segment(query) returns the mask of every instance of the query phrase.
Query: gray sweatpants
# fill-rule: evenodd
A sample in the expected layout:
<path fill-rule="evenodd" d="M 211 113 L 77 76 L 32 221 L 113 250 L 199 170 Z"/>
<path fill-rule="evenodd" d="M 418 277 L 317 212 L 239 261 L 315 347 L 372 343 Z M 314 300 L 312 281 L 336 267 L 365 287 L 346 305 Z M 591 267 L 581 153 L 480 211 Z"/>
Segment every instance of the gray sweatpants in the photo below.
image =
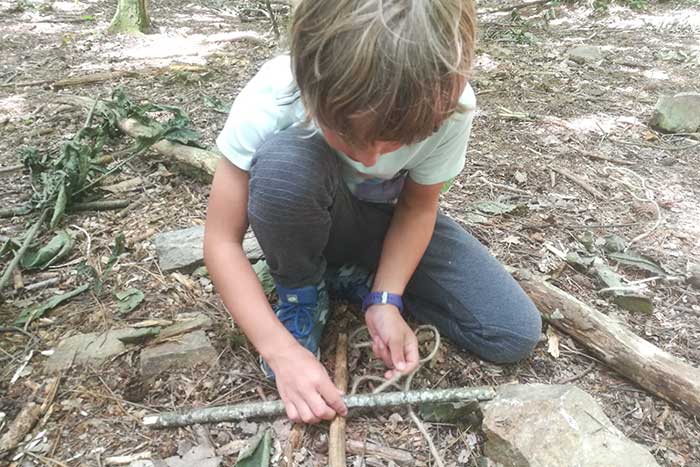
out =
<path fill-rule="evenodd" d="M 372 271 L 377 267 L 385 235 L 391 220 L 393 206 L 364 202 L 353 196 L 341 177 L 341 162 L 321 136 L 302 129 L 291 128 L 269 138 L 255 153 L 250 173 L 248 213 L 250 224 L 266 256 L 273 278 L 282 285 L 295 288 L 319 283 L 327 265 L 358 264 Z M 431 241 L 404 293 L 406 311 L 418 321 L 432 324 L 458 346 L 496 363 L 513 362 L 527 357 L 541 336 L 541 320 L 538 311 L 517 283 L 483 245 L 447 216 L 439 214 Z"/>

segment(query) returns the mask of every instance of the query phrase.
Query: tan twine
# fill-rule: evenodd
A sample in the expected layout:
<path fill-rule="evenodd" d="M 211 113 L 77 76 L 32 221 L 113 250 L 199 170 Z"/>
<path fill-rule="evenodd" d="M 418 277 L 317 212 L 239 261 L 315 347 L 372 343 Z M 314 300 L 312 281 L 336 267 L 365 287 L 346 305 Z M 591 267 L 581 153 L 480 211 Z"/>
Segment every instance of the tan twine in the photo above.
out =
<path fill-rule="evenodd" d="M 388 380 L 381 377 L 370 375 L 362 376 L 354 380 L 350 394 L 356 394 L 358 389 L 363 383 L 372 382 L 377 382 L 381 384 L 372 391 L 372 394 L 380 393 L 391 387 L 395 388 L 401 391 L 409 391 L 415 375 L 425 364 L 434 360 L 441 343 L 441 338 L 438 329 L 431 325 L 422 325 L 417 327 L 415 333 L 417 337 L 419 333 L 426 331 L 432 332 L 434 336 L 434 343 L 433 347 L 427 356 L 419 360 L 419 365 L 410 373 L 406 375 L 401 374 L 397 374 Z M 416 426 L 428 443 L 431 453 L 435 460 L 435 464 L 439 467 L 446 467 L 437 449 L 429 432 L 409 403 L 407 407 L 409 415 Z M 372 341 L 363 341 L 352 344 L 360 334 L 368 331 L 366 326 L 361 326 L 352 333 L 349 338 L 349 347 L 356 349 L 366 348 L 372 346 Z M 399 382 L 402 378 L 406 378 L 402 386 Z"/>

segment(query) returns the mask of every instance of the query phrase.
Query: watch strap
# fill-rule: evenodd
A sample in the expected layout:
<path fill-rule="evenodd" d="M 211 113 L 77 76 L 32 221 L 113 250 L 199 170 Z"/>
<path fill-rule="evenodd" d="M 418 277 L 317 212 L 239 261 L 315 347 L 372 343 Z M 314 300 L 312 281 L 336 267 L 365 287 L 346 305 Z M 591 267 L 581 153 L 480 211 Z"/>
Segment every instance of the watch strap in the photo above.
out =
<path fill-rule="evenodd" d="M 380 304 L 389 304 L 393 305 L 397 307 L 402 314 L 404 310 L 402 295 L 394 294 L 389 292 L 383 291 L 376 291 L 368 293 L 363 301 L 362 307 L 362 311 L 365 312 L 371 305 Z"/>

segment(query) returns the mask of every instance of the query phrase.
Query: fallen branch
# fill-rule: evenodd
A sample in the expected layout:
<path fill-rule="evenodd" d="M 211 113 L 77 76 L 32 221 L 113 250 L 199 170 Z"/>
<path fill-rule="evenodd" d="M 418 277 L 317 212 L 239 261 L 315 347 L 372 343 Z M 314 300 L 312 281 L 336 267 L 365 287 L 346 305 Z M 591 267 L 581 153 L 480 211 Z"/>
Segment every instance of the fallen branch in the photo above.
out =
<path fill-rule="evenodd" d="M 196 168 L 210 175 L 214 174 L 218 162 L 221 157 L 220 153 L 183 145 L 165 140 L 161 140 L 150 147 L 163 155 L 171 157 L 180 162 Z M 125 133 L 135 138 L 141 136 L 146 137 L 153 136 L 154 130 L 147 126 L 142 124 L 134 119 L 123 119 L 118 122 L 119 128 Z M 91 109 L 96 105 L 94 100 L 90 98 L 79 96 L 64 95 L 57 98 L 57 102 L 82 107 L 86 109 Z M 98 101 L 97 108 L 99 109 L 105 105 Z"/>
<path fill-rule="evenodd" d="M 0 280 L 0 292 L 3 289 L 11 277 L 12 273 L 19 263 L 33 241 L 48 214 L 49 210 L 45 209 L 42 213 L 37 221 L 26 234 L 23 244 L 17 252 L 12 260 L 6 268 Z"/>
<path fill-rule="evenodd" d="M 129 200 L 102 200 L 100 201 L 96 201 L 80 203 L 75 203 L 71 205 L 69 211 L 73 212 L 80 211 L 94 211 L 115 210 L 124 208 L 129 205 Z"/>
<path fill-rule="evenodd" d="M 46 380 L 42 388 L 43 394 L 43 401 L 41 405 L 33 401 L 28 402 L 20 411 L 8 428 L 2 438 L 0 438 L 0 455 L 13 450 L 19 445 L 28 433 L 30 433 L 34 426 L 53 402 L 60 382 L 60 377 L 54 377 Z"/>
<path fill-rule="evenodd" d="M 700 369 L 693 367 L 636 335 L 622 324 L 590 307 L 553 285 L 535 278 L 521 278 L 520 284 L 536 305 L 542 315 L 550 324 L 569 335 L 591 350 L 594 354 L 618 372 L 652 393 L 674 404 L 692 416 L 700 413 Z"/>
<path fill-rule="evenodd" d="M 579 186 L 590 193 L 595 197 L 599 199 L 605 199 L 605 195 L 601 192 L 585 181 L 579 177 L 564 169 L 551 166 L 550 169 L 555 172 L 563 176 Z"/>
<path fill-rule="evenodd" d="M 413 466 L 416 464 L 416 460 L 410 452 L 402 449 L 397 449 L 383 446 L 372 443 L 364 442 L 356 440 L 347 440 L 347 450 L 350 454 L 357 455 L 366 455 L 373 456 L 392 461 L 403 466 Z"/>
<path fill-rule="evenodd" d="M 336 416 L 331 423 L 329 433 L 329 448 L 328 465 L 331 467 L 344 467 L 347 465 L 346 452 L 346 418 L 342 416 Z M 348 338 L 346 333 L 340 333 L 337 340 L 334 382 L 339 390 L 347 393 L 348 383 L 347 353 L 348 343 Z"/>
<path fill-rule="evenodd" d="M 258 417 L 268 417 L 281 415 L 285 413 L 284 404 L 279 400 L 248 403 L 226 406 L 193 409 L 188 411 L 180 412 L 169 412 L 145 416 L 143 420 L 144 425 L 151 428 L 159 428 L 185 426 L 200 423 L 213 423 L 225 421 L 235 421 Z M 451 402 L 471 400 L 485 401 L 495 397 L 495 390 L 490 387 L 476 387 L 470 388 L 462 388 L 408 391 L 402 392 L 390 392 L 375 394 L 357 394 L 344 397 L 344 401 L 348 409 L 393 407 L 426 402 Z"/>

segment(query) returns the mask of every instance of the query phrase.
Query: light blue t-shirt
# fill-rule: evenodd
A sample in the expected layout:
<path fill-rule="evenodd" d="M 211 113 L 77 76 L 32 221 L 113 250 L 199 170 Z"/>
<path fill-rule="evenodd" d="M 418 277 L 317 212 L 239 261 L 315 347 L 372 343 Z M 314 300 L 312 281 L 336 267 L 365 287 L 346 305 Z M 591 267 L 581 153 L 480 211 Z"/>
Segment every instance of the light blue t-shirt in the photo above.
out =
<path fill-rule="evenodd" d="M 374 166 L 366 167 L 361 163 L 352 160 L 340 151 L 335 151 L 343 161 L 343 178 L 353 194 L 362 200 L 374 202 L 392 202 L 396 200 L 408 175 L 415 183 L 427 185 L 448 182 L 460 173 L 464 166 L 476 101 L 472 88 L 468 85 L 459 100 L 469 111 L 454 115 L 444 122 L 436 132 L 424 140 L 415 144 L 404 146 L 393 152 L 382 155 Z M 217 146 L 227 159 L 242 170 L 249 170 L 254 152 L 269 136 L 292 126 L 301 125 L 308 126 L 305 110 L 295 89 L 289 55 L 282 55 L 267 62 L 236 97 L 224 127 L 217 140 Z"/>

